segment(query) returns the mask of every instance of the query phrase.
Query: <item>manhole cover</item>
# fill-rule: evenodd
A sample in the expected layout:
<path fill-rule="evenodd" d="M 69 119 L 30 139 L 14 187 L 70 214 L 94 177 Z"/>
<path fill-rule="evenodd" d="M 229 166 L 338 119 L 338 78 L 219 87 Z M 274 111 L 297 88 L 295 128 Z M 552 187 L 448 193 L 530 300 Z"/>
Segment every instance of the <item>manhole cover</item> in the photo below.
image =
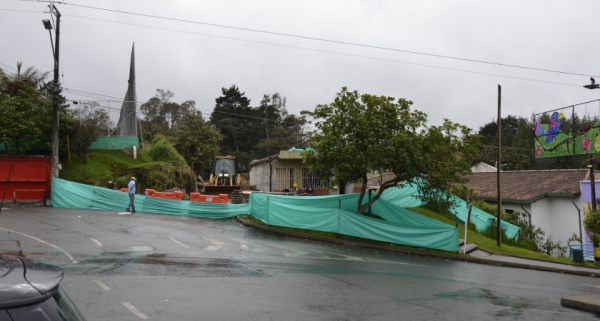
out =
<path fill-rule="evenodd" d="M 139 245 L 135 245 L 127 248 L 127 250 L 132 251 L 150 251 L 154 250 L 154 247 L 150 246 Z"/>

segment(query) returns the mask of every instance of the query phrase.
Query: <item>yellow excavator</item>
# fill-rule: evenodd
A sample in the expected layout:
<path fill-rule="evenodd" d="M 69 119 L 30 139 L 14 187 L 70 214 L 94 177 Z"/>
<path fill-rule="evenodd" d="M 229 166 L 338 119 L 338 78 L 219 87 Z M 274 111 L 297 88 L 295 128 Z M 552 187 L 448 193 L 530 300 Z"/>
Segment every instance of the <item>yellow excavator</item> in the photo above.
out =
<path fill-rule="evenodd" d="M 241 190 L 244 183 L 247 183 L 247 178 L 241 175 L 248 172 L 247 167 L 233 156 L 216 156 L 215 161 L 211 163 L 211 172 L 209 182 L 204 184 L 204 193 L 210 195 L 226 194 L 230 195 L 235 190 Z"/>

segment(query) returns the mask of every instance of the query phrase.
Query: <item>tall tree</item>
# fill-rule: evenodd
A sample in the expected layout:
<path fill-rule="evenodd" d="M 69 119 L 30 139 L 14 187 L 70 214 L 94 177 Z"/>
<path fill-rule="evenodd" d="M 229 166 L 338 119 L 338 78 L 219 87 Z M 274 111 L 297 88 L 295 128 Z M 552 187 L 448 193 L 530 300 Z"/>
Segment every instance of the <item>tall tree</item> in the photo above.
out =
<path fill-rule="evenodd" d="M 52 104 L 51 99 L 55 91 L 49 86 L 50 82 L 45 82 L 48 73 L 43 73 L 33 67 L 29 67 L 22 71 L 22 63 L 17 63 L 17 74 L 12 74 L 0 69 L 0 116 L 0 140 L 5 142 L 12 148 L 16 148 L 21 154 L 33 153 L 40 154 L 50 151 L 50 140 Z M 66 137 L 65 133 L 73 123 L 72 114 L 64 103 L 64 99 L 60 94 L 59 87 L 59 113 L 61 121 L 59 131 L 59 137 Z M 60 145 L 65 145 L 63 140 Z"/>
<path fill-rule="evenodd" d="M 155 136 L 160 134 L 168 138 L 173 136 L 173 130 L 184 115 L 195 110 L 195 101 L 186 101 L 181 104 L 171 101 L 175 93 L 168 90 L 157 89 L 155 96 L 151 98 L 145 103 L 141 105 L 140 110 L 143 117 L 142 124 L 143 128 L 142 132 L 144 137 L 141 138 L 145 141 L 152 141 Z"/>
<path fill-rule="evenodd" d="M 305 153 L 305 160 L 312 172 L 324 173 L 332 183 L 349 181 L 362 183 L 361 192 L 357 206 L 358 213 L 363 213 L 365 209 L 379 199 L 383 191 L 403 181 L 419 184 L 421 197 L 426 198 L 439 191 L 444 191 L 451 185 L 463 182 L 462 174 L 470 171 L 470 164 L 466 161 L 466 157 L 476 152 L 477 138 L 467 127 L 446 120 L 442 126 L 427 126 L 426 114 L 417 110 L 411 110 L 412 101 L 401 98 L 360 94 L 356 91 L 349 91 L 344 86 L 331 104 L 318 105 L 313 113 L 318 131 L 312 136 L 311 145 L 317 151 Z M 367 189 L 367 177 L 369 172 L 393 172 L 396 176 L 382 183 L 378 192 L 373 198 L 363 204 L 363 199 Z M 426 179 L 427 185 L 423 183 Z"/>
<path fill-rule="evenodd" d="M 220 151 L 220 144 L 223 138 L 219 131 L 204 120 L 200 111 L 193 110 L 181 116 L 174 134 L 174 146 L 188 163 L 194 172 L 205 176 L 209 171 L 209 163 L 214 160 L 214 156 L 218 155 Z"/>
<path fill-rule="evenodd" d="M 99 107 L 99 104 L 95 102 L 90 102 L 88 103 L 81 103 L 79 108 L 76 111 L 77 118 L 75 122 L 73 133 L 73 137 L 71 145 L 77 155 L 86 163 L 87 159 L 86 155 L 92 143 L 109 130 L 114 124 L 110 119 L 110 117 L 105 109 Z"/>
<path fill-rule="evenodd" d="M 241 92 L 237 86 L 233 85 L 228 88 L 222 88 L 222 95 L 215 99 L 215 107 L 210 117 L 210 122 L 223 134 L 222 151 L 225 154 L 229 154 L 237 156 L 248 156 L 251 152 L 253 147 L 258 142 L 256 130 L 258 130 L 256 113 L 250 106 L 250 99 L 245 97 L 245 93 Z"/>

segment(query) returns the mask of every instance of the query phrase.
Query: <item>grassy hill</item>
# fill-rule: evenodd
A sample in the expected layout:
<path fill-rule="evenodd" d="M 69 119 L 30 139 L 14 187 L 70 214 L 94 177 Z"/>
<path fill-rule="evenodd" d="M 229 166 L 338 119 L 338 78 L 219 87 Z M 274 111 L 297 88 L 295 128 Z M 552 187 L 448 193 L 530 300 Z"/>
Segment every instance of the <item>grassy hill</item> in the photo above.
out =
<path fill-rule="evenodd" d="M 126 184 L 129 178 L 134 175 L 133 168 L 140 165 L 151 163 L 153 161 L 148 157 L 147 152 L 142 150 L 136 159 L 122 151 L 101 151 L 92 151 L 87 154 L 88 162 L 84 163 L 81 158 L 71 155 L 71 161 L 62 164 L 63 168 L 60 173 L 60 178 L 85 184 L 108 187 L 110 182 L 114 181 L 114 174 L 116 169 L 116 174 L 117 182 Z"/>

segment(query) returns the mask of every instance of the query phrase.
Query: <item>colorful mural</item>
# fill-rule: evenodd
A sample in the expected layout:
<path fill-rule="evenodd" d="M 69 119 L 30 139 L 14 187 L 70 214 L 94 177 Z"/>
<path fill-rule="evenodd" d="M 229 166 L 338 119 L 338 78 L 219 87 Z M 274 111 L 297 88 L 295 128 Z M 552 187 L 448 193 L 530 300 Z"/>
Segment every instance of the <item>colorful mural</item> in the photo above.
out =
<path fill-rule="evenodd" d="M 600 153 L 600 121 L 581 129 L 565 133 L 560 127 L 567 119 L 564 113 L 555 110 L 550 116 L 549 123 L 543 124 L 536 122 L 535 131 L 535 158 L 541 158 L 574 155 Z"/>

